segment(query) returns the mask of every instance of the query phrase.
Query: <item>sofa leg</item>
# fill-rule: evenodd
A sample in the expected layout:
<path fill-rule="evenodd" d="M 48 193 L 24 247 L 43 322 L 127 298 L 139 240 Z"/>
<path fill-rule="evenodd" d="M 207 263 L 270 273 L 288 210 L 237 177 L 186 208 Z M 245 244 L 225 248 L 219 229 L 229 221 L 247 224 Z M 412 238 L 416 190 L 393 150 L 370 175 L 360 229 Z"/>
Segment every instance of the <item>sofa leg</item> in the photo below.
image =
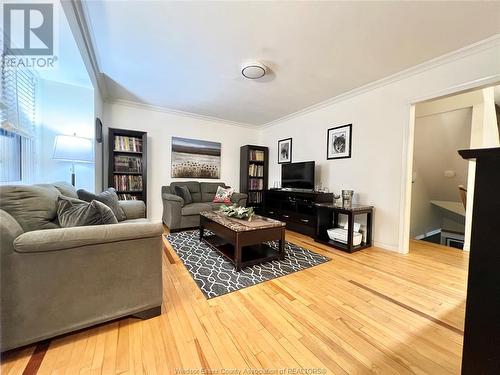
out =
<path fill-rule="evenodd" d="M 141 311 L 132 315 L 132 317 L 140 319 L 145 320 L 161 315 L 161 306 L 158 306 L 153 308 Z"/>

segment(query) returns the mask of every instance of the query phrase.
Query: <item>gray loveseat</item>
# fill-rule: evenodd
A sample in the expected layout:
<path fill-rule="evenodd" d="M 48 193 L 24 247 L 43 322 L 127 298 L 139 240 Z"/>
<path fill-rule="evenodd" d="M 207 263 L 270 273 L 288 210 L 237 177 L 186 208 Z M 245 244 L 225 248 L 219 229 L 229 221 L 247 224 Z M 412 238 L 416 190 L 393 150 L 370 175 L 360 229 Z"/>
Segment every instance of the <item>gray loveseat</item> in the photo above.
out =
<path fill-rule="evenodd" d="M 0 242 L 1 264 L 1 351 L 7 350 L 114 319 L 130 315 L 145 318 L 159 314 L 162 301 L 162 238 L 163 228 L 160 221 L 152 222 L 145 219 L 145 207 L 142 201 L 127 201 L 119 202 L 128 219 L 117 224 L 66 228 L 59 228 L 56 217 L 56 203 L 58 195 L 77 197 L 75 189 L 69 184 L 58 183 L 30 186 L 0 186 Z"/>
<path fill-rule="evenodd" d="M 172 231 L 187 228 L 199 227 L 199 212 L 207 210 L 216 210 L 224 203 L 212 203 L 215 196 L 218 186 L 227 187 L 226 183 L 220 182 L 211 183 L 207 182 L 187 181 L 185 182 L 173 182 L 168 186 L 162 186 L 163 214 L 162 218 L 165 225 Z M 187 186 L 193 199 L 193 203 L 185 204 L 183 198 L 175 194 L 175 186 L 180 186 L 182 185 Z M 231 202 L 246 207 L 247 195 L 242 193 L 232 193 Z"/>

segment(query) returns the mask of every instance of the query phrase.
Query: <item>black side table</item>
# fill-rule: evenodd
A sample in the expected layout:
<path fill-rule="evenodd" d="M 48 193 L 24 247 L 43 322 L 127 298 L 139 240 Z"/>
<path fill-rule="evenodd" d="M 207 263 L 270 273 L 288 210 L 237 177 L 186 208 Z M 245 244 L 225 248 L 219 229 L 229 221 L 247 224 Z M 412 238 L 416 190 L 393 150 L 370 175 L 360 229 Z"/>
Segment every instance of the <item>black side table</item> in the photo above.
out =
<path fill-rule="evenodd" d="M 316 226 L 315 241 L 328 245 L 337 249 L 345 251 L 350 253 L 372 246 L 372 226 L 373 206 L 357 205 L 353 204 L 351 208 L 344 208 L 331 203 L 316 203 Z M 338 227 L 339 219 L 339 214 L 343 214 L 347 215 L 348 221 L 348 235 L 347 244 L 329 239 L 327 231 L 329 229 Z M 364 236 L 364 241 L 358 246 L 353 246 L 353 233 L 355 217 L 362 214 L 366 215 L 366 223 L 367 227 Z"/>

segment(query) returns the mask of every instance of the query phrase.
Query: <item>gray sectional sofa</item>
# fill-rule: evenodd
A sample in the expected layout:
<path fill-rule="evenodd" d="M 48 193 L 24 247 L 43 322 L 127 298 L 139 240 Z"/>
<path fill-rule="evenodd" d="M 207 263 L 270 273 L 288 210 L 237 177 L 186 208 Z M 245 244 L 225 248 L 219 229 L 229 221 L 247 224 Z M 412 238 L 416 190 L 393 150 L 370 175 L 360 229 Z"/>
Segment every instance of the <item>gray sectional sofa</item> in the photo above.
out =
<path fill-rule="evenodd" d="M 0 186 L 0 244 L 1 266 L 1 352 L 7 350 L 114 319 L 130 315 L 145 318 L 160 314 L 162 299 L 162 239 L 163 227 L 160 221 L 153 222 L 145 219 L 145 207 L 142 201 L 119 201 L 127 219 L 117 224 L 64 228 L 59 227 L 56 216 L 56 204 L 59 194 L 77 198 L 76 190 L 69 184 L 57 183 L 28 186 Z"/>
<path fill-rule="evenodd" d="M 216 182 L 212 183 L 208 182 L 186 181 L 184 182 L 173 182 L 168 186 L 162 186 L 163 214 L 163 223 L 172 231 L 188 228 L 199 227 L 199 212 L 207 210 L 216 210 L 224 203 L 212 203 L 219 185 L 225 188 L 229 187 L 224 182 Z M 185 204 L 184 199 L 175 194 L 175 186 L 183 186 L 187 186 L 190 191 L 193 203 Z M 246 207 L 247 195 L 242 193 L 234 193 L 231 197 L 231 203 Z"/>

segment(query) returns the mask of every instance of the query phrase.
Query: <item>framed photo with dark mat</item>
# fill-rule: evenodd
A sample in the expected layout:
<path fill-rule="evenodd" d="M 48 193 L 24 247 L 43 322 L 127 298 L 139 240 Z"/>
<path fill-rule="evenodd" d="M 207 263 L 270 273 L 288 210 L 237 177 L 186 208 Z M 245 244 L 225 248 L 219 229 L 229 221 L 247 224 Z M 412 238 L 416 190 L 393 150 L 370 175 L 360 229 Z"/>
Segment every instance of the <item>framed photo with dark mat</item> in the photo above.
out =
<path fill-rule="evenodd" d="M 292 138 L 286 138 L 288 139 L 283 139 L 278 141 L 278 164 L 289 163 L 291 163 L 292 159 Z"/>
<path fill-rule="evenodd" d="M 352 124 L 349 124 L 328 129 L 327 134 L 327 160 L 336 159 L 351 158 L 352 138 Z"/>

